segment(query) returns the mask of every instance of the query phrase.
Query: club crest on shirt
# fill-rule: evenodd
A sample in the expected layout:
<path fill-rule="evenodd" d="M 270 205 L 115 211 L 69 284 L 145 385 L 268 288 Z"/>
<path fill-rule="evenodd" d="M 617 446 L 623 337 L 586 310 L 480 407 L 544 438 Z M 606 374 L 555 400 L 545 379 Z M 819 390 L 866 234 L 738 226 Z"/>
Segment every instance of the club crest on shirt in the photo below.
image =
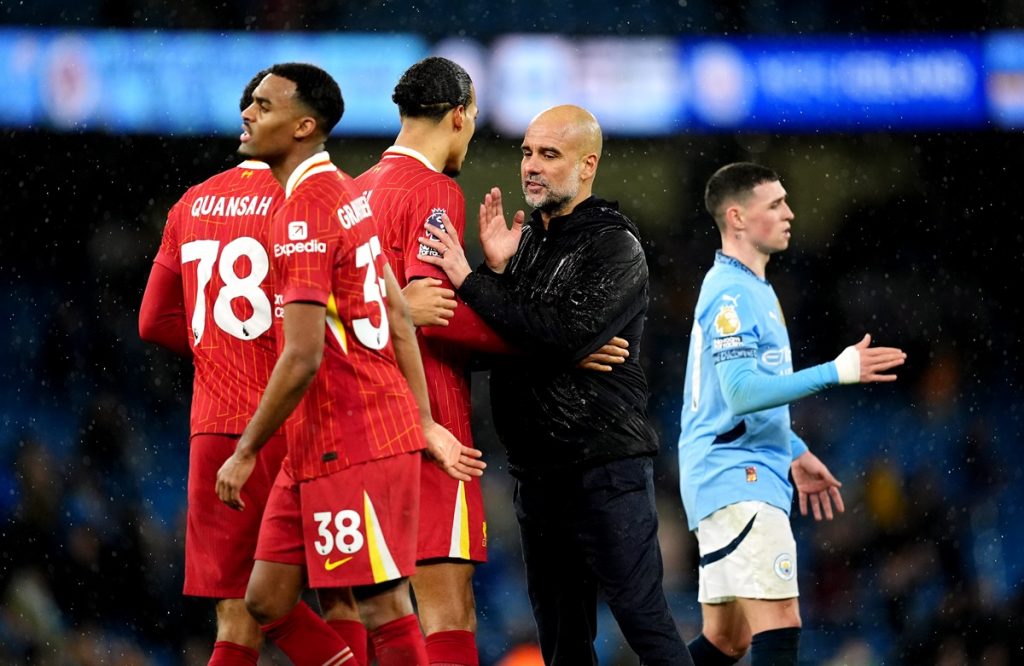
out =
<path fill-rule="evenodd" d="M 442 208 L 433 208 L 430 214 L 425 221 L 426 224 L 433 226 L 445 231 L 447 230 L 444 224 L 443 217 L 446 213 L 446 209 Z M 418 256 L 441 256 L 438 251 L 421 243 L 419 246 Z M 433 240 L 439 240 L 436 236 L 428 230 L 426 235 Z"/>
<path fill-rule="evenodd" d="M 756 482 L 758 478 L 757 473 L 757 468 L 753 466 L 749 466 L 745 468 L 746 476 L 746 480 L 748 483 L 752 483 Z"/>
<path fill-rule="evenodd" d="M 741 323 L 740 318 L 736 309 L 735 299 L 730 299 L 734 302 L 724 304 L 720 307 L 715 317 L 714 322 L 715 329 L 719 336 L 728 336 L 733 335 L 739 331 L 741 327 Z"/>

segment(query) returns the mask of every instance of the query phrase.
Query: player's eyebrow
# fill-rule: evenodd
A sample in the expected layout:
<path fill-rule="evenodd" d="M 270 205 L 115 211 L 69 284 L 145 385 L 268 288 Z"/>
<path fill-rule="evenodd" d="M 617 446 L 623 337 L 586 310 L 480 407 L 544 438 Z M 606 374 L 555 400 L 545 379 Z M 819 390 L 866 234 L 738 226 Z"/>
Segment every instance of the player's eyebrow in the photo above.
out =
<path fill-rule="evenodd" d="M 271 101 L 267 98 L 258 96 L 253 94 L 252 100 L 258 104 L 262 105 L 265 104 L 270 105 Z"/>

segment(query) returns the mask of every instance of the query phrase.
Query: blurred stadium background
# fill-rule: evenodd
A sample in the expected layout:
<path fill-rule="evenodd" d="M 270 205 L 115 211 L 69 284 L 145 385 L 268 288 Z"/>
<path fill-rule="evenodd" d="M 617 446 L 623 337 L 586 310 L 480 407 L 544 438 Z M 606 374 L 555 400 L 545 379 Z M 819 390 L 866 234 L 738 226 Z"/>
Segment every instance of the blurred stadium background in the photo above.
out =
<path fill-rule="evenodd" d="M 181 596 L 189 365 L 137 340 L 136 311 L 168 208 L 189 186 L 235 162 L 238 94 L 255 71 L 280 60 L 316 61 L 339 78 L 348 108 L 329 149 L 336 162 L 353 175 L 374 163 L 399 126 L 389 93 L 402 70 L 423 56 L 440 52 L 466 65 L 476 81 L 483 118 L 460 181 L 471 208 L 493 184 L 519 203 L 518 142 L 530 116 L 553 103 L 579 102 L 595 112 L 608 136 L 595 191 L 619 202 L 642 229 L 651 268 L 653 299 L 642 352 L 652 391 L 650 414 L 663 439 L 657 477 L 667 590 L 685 639 L 699 631 L 694 539 L 685 531 L 675 461 L 683 367 L 694 299 L 719 238 L 701 203 L 704 180 L 720 165 L 740 158 L 758 160 L 780 171 L 796 216 L 792 249 L 772 262 L 770 276 L 785 304 L 798 368 L 829 359 L 866 332 L 911 354 L 895 385 L 838 389 L 795 405 L 796 428 L 843 482 L 848 514 L 826 526 L 795 517 L 805 629 L 802 652 L 806 664 L 1024 664 L 1022 428 L 1020 258 L 1024 252 L 1020 199 L 1024 151 L 1024 5 L 1007 0 L 948 5 L 871 1 L 841 6 L 795 0 L 601 3 L 559 2 L 248 0 L 201 2 L 0 0 L 0 141 L 3 223 L 0 229 L 0 304 L 6 324 L 0 340 L 0 664 L 205 664 L 212 635 L 212 608 Z M 482 663 L 512 666 L 533 637 L 507 475 L 490 424 L 485 377 L 477 377 L 475 428 L 492 465 L 486 477 L 491 559 L 477 577 Z M 634 664 L 606 612 L 598 641 L 602 664 Z M 284 663 L 268 648 L 265 663 Z"/>

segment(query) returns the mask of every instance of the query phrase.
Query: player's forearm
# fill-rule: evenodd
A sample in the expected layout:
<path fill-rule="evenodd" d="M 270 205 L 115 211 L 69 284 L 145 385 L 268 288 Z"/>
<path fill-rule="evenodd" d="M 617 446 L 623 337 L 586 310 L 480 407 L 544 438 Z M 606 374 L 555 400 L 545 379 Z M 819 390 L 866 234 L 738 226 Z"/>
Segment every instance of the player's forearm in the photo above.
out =
<path fill-rule="evenodd" d="M 421 423 L 426 424 L 432 421 L 424 371 L 410 311 L 391 270 L 388 266 L 385 270 L 386 293 L 390 294 L 387 300 L 387 314 L 392 344 L 398 366 L 408 385 L 417 405 Z"/>
<path fill-rule="evenodd" d="M 738 416 L 787 404 L 837 384 L 838 380 L 832 363 L 821 364 L 787 375 L 770 375 L 758 372 L 755 358 L 739 358 L 717 363 L 716 368 L 724 399 L 733 415 Z"/>
<path fill-rule="evenodd" d="M 319 356 L 291 354 L 286 349 L 278 359 L 256 411 L 240 437 L 236 449 L 242 455 L 255 456 L 280 428 L 299 403 L 315 376 L 320 364 Z"/>
<path fill-rule="evenodd" d="M 515 349 L 509 344 L 465 303 L 460 302 L 447 326 L 424 326 L 419 328 L 420 333 L 426 338 L 474 352 L 493 354 L 508 354 L 515 353 Z"/>
<path fill-rule="evenodd" d="M 405 378 L 416 403 L 421 421 L 425 424 L 433 420 L 430 410 L 429 399 L 423 367 L 418 345 L 415 339 L 414 329 L 410 318 L 401 316 L 391 317 L 392 341 L 397 363 L 401 372 Z"/>

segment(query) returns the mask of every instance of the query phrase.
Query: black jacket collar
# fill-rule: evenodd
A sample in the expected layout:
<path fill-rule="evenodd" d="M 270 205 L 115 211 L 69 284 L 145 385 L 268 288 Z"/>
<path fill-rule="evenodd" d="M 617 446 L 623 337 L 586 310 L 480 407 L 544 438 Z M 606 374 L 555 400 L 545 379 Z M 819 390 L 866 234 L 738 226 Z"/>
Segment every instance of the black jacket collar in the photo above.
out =
<path fill-rule="evenodd" d="M 584 222 L 589 221 L 589 216 L 583 214 L 590 209 L 603 208 L 618 211 L 619 205 L 617 201 L 609 201 L 593 195 L 580 202 L 570 213 L 550 219 L 547 230 L 545 230 L 540 209 L 535 209 L 531 214 L 530 226 L 536 231 L 542 233 L 557 233 L 573 226 L 573 222 L 579 220 Z"/>

